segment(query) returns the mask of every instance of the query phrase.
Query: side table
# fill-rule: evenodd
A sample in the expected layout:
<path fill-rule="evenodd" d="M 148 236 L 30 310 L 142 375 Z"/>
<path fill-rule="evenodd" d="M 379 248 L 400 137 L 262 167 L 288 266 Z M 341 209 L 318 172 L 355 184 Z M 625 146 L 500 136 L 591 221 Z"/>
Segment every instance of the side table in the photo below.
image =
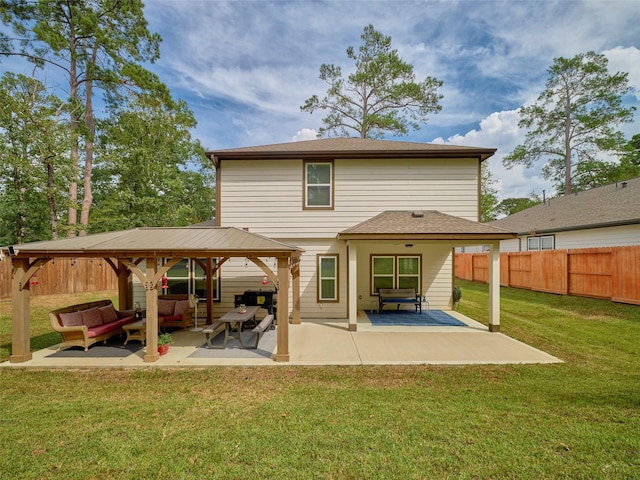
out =
<path fill-rule="evenodd" d="M 142 345 L 145 345 L 146 339 L 146 319 L 142 319 L 128 324 L 122 327 L 126 333 L 127 337 L 124 343 L 125 346 L 129 340 L 137 340 L 141 341 Z"/>

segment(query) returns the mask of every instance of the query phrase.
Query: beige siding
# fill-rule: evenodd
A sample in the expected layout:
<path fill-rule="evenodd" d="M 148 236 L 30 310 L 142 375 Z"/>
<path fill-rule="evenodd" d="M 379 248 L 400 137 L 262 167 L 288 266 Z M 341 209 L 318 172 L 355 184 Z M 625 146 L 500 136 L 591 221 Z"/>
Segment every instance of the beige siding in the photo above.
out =
<path fill-rule="evenodd" d="M 581 248 L 638 245 L 640 244 L 640 225 L 631 225 L 629 226 L 623 226 L 602 228 L 567 232 L 559 232 L 555 234 L 555 249 Z"/>
<path fill-rule="evenodd" d="M 220 220 L 222 226 L 248 227 L 250 231 L 278 239 L 334 238 L 337 233 L 387 210 L 435 210 L 477 221 L 477 160 L 444 159 L 440 160 L 335 160 L 335 204 L 333 210 L 306 210 L 302 209 L 303 195 L 303 160 L 223 162 L 221 173 L 221 209 Z"/>
<path fill-rule="evenodd" d="M 422 255 L 421 275 L 422 279 L 422 295 L 426 297 L 432 309 L 449 309 L 451 304 L 452 286 L 452 266 L 451 245 L 434 243 L 427 245 L 414 244 L 413 248 L 409 249 L 404 246 L 391 243 L 381 244 L 373 244 L 361 242 L 357 244 L 358 266 L 357 290 L 358 302 L 358 309 L 369 309 L 373 303 L 377 302 L 377 296 L 372 296 L 370 290 L 371 281 L 370 274 L 370 261 L 371 255 Z"/>

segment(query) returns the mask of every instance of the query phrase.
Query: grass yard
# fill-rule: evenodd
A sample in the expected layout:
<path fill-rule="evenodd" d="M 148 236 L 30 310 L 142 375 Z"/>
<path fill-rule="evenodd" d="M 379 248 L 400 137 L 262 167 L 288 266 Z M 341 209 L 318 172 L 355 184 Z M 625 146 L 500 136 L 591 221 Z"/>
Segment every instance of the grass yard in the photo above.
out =
<path fill-rule="evenodd" d="M 514 289 L 502 289 L 502 332 L 566 360 L 564 364 L 491 366 L 223 367 L 209 369 L 38 371 L 0 369 L 0 479 L 141 479 L 145 478 L 294 479 L 501 479 L 508 478 L 640 479 L 640 306 L 621 305 L 599 300 L 551 295 Z M 45 314 L 53 306 L 79 301 L 37 298 L 33 299 L 33 348 L 58 343 Z M 461 312 L 486 324 L 488 294 L 486 285 L 460 282 L 463 293 Z M 0 361 L 9 358 L 9 303 L 0 304 Z"/>

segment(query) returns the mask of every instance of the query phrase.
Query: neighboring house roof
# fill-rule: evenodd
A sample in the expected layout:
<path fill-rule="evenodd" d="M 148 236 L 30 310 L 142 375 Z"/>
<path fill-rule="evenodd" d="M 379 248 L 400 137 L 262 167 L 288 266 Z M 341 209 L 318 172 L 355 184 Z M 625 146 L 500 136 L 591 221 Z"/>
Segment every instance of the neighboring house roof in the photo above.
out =
<path fill-rule="evenodd" d="M 488 225 L 504 228 L 521 234 L 544 233 L 624 225 L 640 224 L 640 176 L 624 182 L 620 182 L 548 200 L 544 203 L 527 209 L 496 221 L 488 222 Z"/>
<path fill-rule="evenodd" d="M 286 254 L 299 255 L 303 250 L 298 247 L 233 227 L 193 227 L 139 228 L 125 231 L 111 232 L 17 245 L 18 257 L 48 257 L 63 256 L 106 257 L 142 256 L 172 257 L 186 252 L 190 256 L 211 256 L 215 254 L 234 256 L 256 255 L 271 256 Z"/>
<path fill-rule="evenodd" d="M 386 211 L 378 215 L 343 231 L 338 234 L 339 240 L 373 240 L 396 239 L 400 238 L 408 240 L 495 240 L 511 238 L 515 238 L 516 234 L 507 230 L 449 215 L 436 211 Z"/>
<path fill-rule="evenodd" d="M 424 158 L 478 158 L 483 161 L 495 154 L 496 149 L 449 145 L 408 142 L 354 138 L 328 138 L 314 140 L 248 147 L 210 151 L 206 153 L 213 161 L 226 160 L 266 160 L 270 159 L 327 157 L 336 158 Z"/>

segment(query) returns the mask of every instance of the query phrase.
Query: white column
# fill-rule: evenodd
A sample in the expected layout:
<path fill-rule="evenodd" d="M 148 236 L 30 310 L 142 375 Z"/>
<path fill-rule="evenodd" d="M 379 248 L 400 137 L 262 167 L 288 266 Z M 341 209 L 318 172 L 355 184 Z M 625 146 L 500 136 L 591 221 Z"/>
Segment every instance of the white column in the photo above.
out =
<path fill-rule="evenodd" d="M 500 241 L 494 241 L 489 244 L 489 292 L 489 330 L 492 332 L 500 332 Z"/>
<path fill-rule="evenodd" d="M 349 331 L 357 331 L 357 314 L 358 306 L 357 283 L 357 247 L 351 242 L 347 242 L 348 258 L 348 311 Z"/>

